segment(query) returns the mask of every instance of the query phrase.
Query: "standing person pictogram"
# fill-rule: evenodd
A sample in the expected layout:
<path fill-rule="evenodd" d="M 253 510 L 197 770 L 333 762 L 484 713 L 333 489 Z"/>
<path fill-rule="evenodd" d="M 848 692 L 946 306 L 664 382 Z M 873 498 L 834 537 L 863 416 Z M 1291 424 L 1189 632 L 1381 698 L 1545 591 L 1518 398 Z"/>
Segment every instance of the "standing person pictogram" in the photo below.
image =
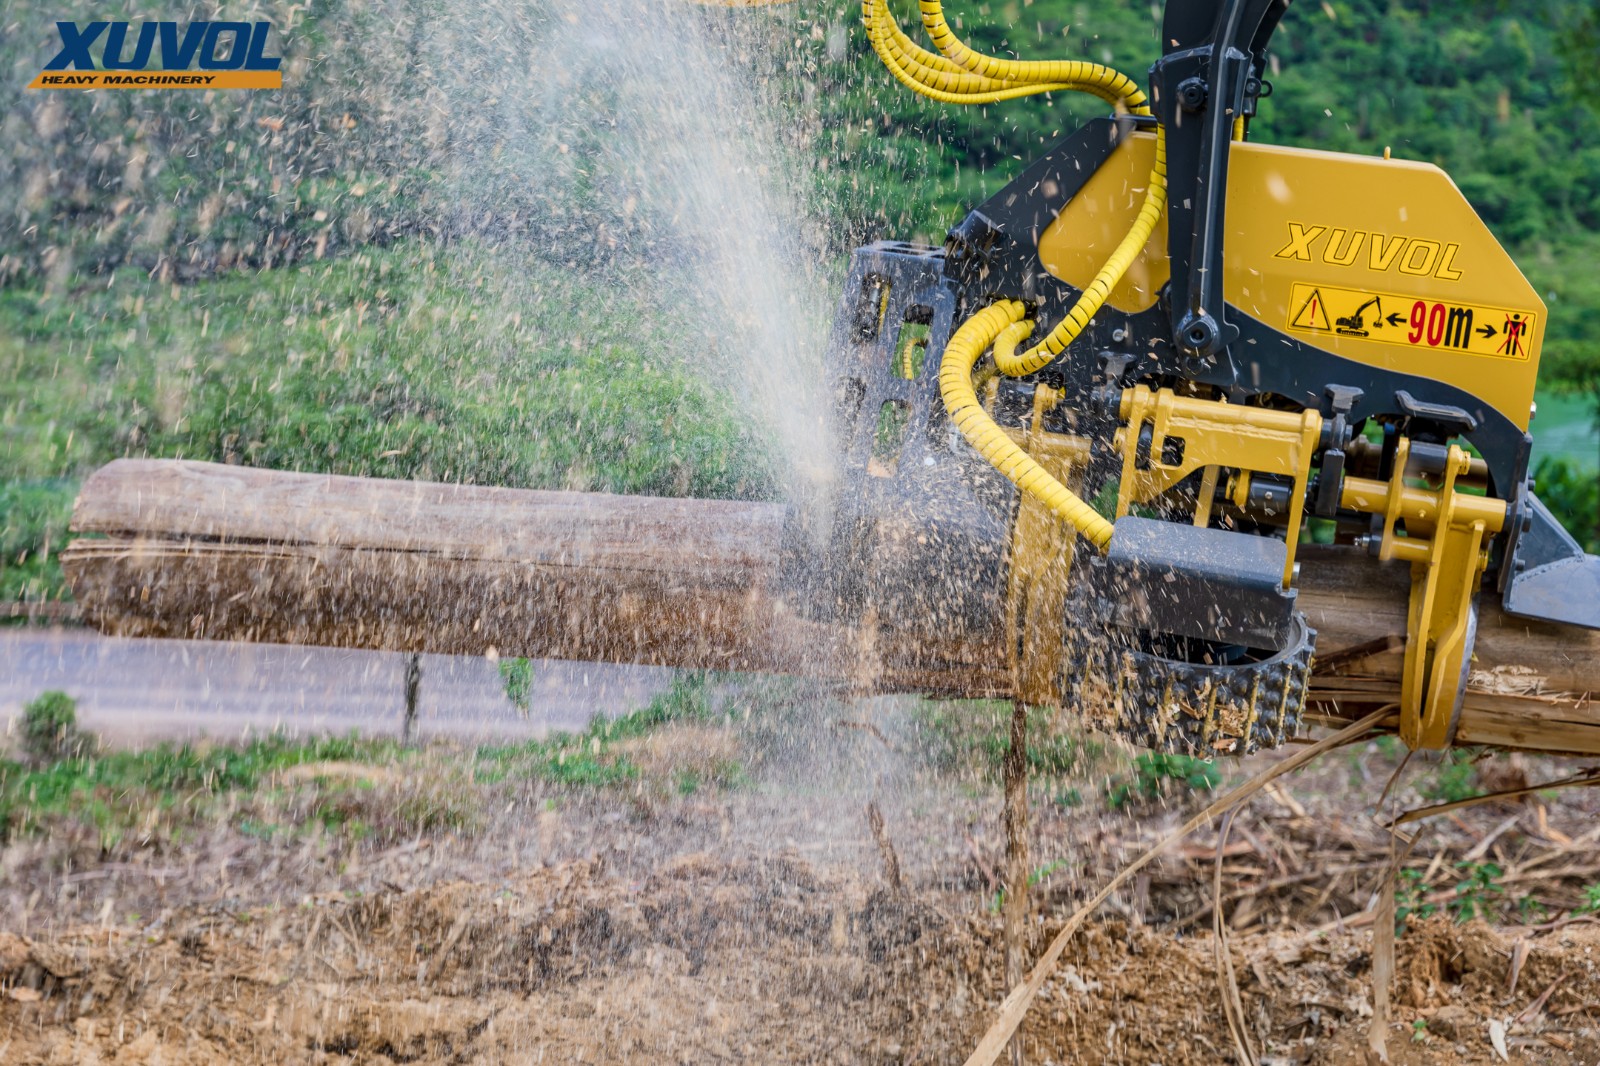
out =
<path fill-rule="evenodd" d="M 1522 338 L 1527 324 L 1520 313 L 1513 313 L 1507 317 L 1503 330 L 1505 335 L 1505 339 L 1497 351 L 1501 354 L 1506 354 L 1520 357 L 1524 355 L 1522 348 Z"/>

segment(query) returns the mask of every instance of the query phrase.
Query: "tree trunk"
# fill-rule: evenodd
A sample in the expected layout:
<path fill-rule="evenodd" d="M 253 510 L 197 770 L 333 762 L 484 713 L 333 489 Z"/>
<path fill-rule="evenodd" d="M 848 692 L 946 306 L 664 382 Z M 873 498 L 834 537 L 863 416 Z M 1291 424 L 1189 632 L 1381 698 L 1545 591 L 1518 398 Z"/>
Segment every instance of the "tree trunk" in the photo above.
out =
<path fill-rule="evenodd" d="M 1006 844 L 1006 867 L 1003 908 L 1004 972 L 1005 988 L 1014 988 L 1023 982 L 1028 956 L 1025 934 L 1030 910 L 1030 876 L 1028 853 L 1029 814 L 1027 783 L 1027 707 L 1021 700 L 1013 699 L 1009 746 L 1003 761 L 1004 821 Z M 1010 1038 L 1009 1059 L 1012 1066 L 1023 1066 L 1023 1038 L 1020 1030 Z"/>
<path fill-rule="evenodd" d="M 1011 699 L 1013 684 L 1000 620 L 986 633 L 949 632 L 947 619 L 867 619 L 855 626 L 823 624 L 799 617 L 786 605 L 778 574 L 784 512 L 781 505 L 472 487 L 299 474 L 178 461 L 118 460 L 87 480 L 74 511 L 75 539 L 60 557 L 86 618 L 105 631 L 124 635 L 245 640 L 465 654 L 568 658 L 700 668 L 805 673 L 858 690 Z M 1600 712 L 1576 696 L 1600 689 L 1600 633 L 1511 619 L 1485 598 L 1477 640 L 1476 679 L 1458 730 L 1458 742 L 1600 754 Z M 1314 691 L 1322 714 L 1344 720 L 1396 699 L 1410 575 L 1404 564 L 1381 564 L 1351 549 L 1303 547 L 1299 603 L 1319 633 Z"/>

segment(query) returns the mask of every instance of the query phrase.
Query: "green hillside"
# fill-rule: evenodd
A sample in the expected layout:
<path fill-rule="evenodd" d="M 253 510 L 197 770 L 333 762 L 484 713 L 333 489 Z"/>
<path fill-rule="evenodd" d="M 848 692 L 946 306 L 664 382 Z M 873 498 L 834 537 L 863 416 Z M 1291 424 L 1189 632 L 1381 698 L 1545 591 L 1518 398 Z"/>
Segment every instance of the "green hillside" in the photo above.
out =
<path fill-rule="evenodd" d="M 880 236 L 932 238 L 1102 104 L 1069 94 L 964 110 L 927 102 L 898 87 L 869 51 L 852 0 L 733 10 L 540 0 L 511 9 L 408 0 L 260 1 L 253 10 L 273 21 L 285 63 L 285 89 L 250 93 L 26 92 L 22 88 L 55 49 L 54 20 L 105 17 L 89 4 L 17 0 L 0 35 L 0 218 L 0 600 L 60 594 L 53 558 L 78 478 L 122 453 L 509 484 L 744 495 L 775 492 L 764 427 L 714 369 L 742 359 L 716 320 L 695 307 L 703 235 L 650 195 L 651 149 L 683 151 L 682 136 L 746 138 L 759 123 L 779 154 L 750 166 L 799 183 L 806 210 L 774 224 L 809 236 L 806 276 L 825 293 L 851 245 Z M 1269 141 L 1431 160 L 1448 170 L 1545 295 L 1551 316 L 1543 376 L 1600 396 L 1600 141 L 1595 6 L 1570 0 L 1547 4 L 1299 0 L 1274 42 L 1271 96 L 1252 135 Z M 1140 77 L 1158 54 L 1159 8 L 1147 3 L 950 0 L 951 21 L 976 47 L 1026 58 L 1088 58 Z M 648 48 L 663 19 L 715 61 L 736 68 L 750 100 L 729 111 L 708 87 L 701 128 L 649 138 L 661 117 L 606 74 L 619 52 L 587 49 L 594 34 L 615 34 L 621 48 Z M 1576 529 L 1593 527 L 1593 474 L 1546 470 L 1546 481 Z M 167 5 L 135 0 L 125 18 L 170 18 Z M 676 88 L 710 80 L 689 64 Z M 912 32 L 915 4 L 895 0 Z"/>

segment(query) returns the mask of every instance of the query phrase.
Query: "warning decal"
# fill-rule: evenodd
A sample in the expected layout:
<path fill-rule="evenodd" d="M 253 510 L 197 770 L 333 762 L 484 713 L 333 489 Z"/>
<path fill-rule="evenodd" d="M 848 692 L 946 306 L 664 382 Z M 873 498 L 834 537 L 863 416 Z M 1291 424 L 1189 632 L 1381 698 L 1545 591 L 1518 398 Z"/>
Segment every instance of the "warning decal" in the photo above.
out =
<path fill-rule="evenodd" d="M 1329 327 L 1325 304 L 1318 289 L 1313 289 L 1303 302 L 1299 300 L 1300 295 L 1299 290 L 1303 286 L 1296 286 L 1296 299 L 1300 304 L 1300 310 L 1291 318 L 1291 325 L 1297 328 L 1309 330 L 1327 330 Z"/>
<path fill-rule="evenodd" d="M 1292 288 L 1288 319 L 1288 329 L 1299 333 L 1369 340 L 1416 348 L 1454 350 L 1476 355 L 1516 360 L 1529 359 L 1536 313 L 1477 304 L 1467 305 L 1411 296 L 1297 283 Z"/>

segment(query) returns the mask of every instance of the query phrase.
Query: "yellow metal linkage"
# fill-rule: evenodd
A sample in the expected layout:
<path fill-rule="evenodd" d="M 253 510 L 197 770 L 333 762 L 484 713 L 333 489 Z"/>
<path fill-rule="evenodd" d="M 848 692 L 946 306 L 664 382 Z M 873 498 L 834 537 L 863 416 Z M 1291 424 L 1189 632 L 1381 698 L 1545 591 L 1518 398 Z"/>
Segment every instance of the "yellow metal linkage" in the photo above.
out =
<path fill-rule="evenodd" d="M 1321 434 L 1322 418 L 1318 411 L 1289 412 L 1176 395 L 1169 389 L 1154 391 L 1142 385 L 1123 391 L 1119 414 L 1126 425 L 1117 430 L 1114 443 L 1124 455 L 1116 516 L 1121 518 L 1132 504 L 1149 502 L 1197 471 L 1203 471 L 1200 497 L 1196 504 L 1194 524 L 1208 525 L 1221 469 L 1236 469 L 1235 482 L 1242 485 L 1250 472 L 1272 474 L 1293 479 L 1287 502 L 1287 555 L 1282 584 L 1291 587 L 1311 464 Z M 1163 461 L 1168 439 L 1182 442 L 1182 457 L 1174 464 Z M 1140 435 L 1147 424 L 1151 430 L 1148 459 L 1143 466 L 1138 461 Z"/>
<path fill-rule="evenodd" d="M 1401 737 L 1410 748 L 1440 749 L 1450 745 L 1473 643 L 1475 623 L 1474 600 L 1488 564 L 1487 540 L 1502 530 L 1506 515 L 1505 501 L 1456 491 L 1457 479 L 1472 473 L 1475 460 L 1458 446 L 1449 447 L 1443 483 L 1438 490 L 1405 484 L 1410 441 L 1400 440 L 1389 481 L 1347 476 L 1341 491 L 1341 507 L 1384 516 L 1378 558 L 1404 560 L 1412 563 L 1412 585 L 1402 679 Z"/>

